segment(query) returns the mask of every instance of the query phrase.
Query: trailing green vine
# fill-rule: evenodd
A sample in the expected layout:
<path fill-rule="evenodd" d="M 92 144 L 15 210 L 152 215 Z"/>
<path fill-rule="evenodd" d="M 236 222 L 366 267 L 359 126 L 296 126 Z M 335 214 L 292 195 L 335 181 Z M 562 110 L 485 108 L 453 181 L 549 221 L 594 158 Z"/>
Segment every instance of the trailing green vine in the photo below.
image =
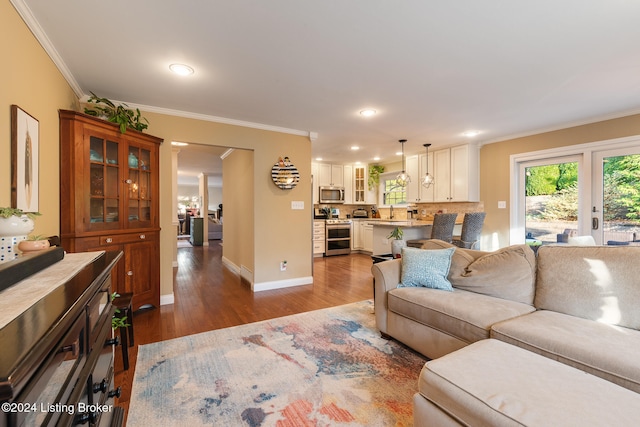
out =
<path fill-rule="evenodd" d="M 380 174 L 384 172 L 385 168 L 383 165 L 370 165 L 369 168 L 368 184 L 369 190 L 374 190 L 379 184 Z"/>

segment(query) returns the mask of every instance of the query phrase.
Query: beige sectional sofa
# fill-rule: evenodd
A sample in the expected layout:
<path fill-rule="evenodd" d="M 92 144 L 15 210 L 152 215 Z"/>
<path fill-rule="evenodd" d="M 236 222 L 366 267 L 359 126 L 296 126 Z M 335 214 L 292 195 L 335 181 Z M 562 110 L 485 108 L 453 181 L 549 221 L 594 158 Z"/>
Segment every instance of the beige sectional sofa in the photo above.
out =
<path fill-rule="evenodd" d="M 604 407 L 612 404 L 612 397 L 625 404 L 613 406 L 618 419 L 640 419 L 640 268 L 640 247 L 576 247 L 564 245 L 540 247 L 536 256 L 527 245 L 515 245 L 491 253 L 457 248 L 453 254 L 447 277 L 453 287 L 452 291 L 419 287 L 398 287 L 402 277 L 402 259 L 374 264 L 376 323 L 381 332 L 402 342 L 433 360 L 427 363 L 421 374 L 418 392 L 414 400 L 415 425 L 546 425 L 532 420 L 551 422 L 556 417 L 573 420 L 570 424 L 580 425 L 579 420 L 593 419 L 585 425 L 603 425 L 595 421 L 603 413 L 612 413 Z M 446 249 L 453 245 L 431 239 L 423 244 L 424 249 Z M 554 411 L 559 384 L 564 384 L 561 407 Z M 497 373 L 486 366 L 499 366 Z M 606 390 L 608 396 L 605 400 L 600 394 Z M 527 394 L 513 391 L 527 389 Z M 534 387 L 524 379 L 532 379 Z"/>

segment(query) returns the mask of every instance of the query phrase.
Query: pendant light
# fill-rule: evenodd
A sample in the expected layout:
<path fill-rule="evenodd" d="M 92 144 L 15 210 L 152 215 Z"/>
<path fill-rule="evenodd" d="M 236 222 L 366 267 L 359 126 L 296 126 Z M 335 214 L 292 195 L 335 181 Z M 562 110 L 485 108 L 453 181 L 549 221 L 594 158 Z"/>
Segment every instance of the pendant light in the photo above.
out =
<path fill-rule="evenodd" d="M 404 143 L 408 140 L 404 139 L 399 140 L 399 141 L 402 145 L 402 171 L 401 173 L 397 175 L 396 180 L 398 185 L 404 188 L 407 184 L 411 182 L 411 178 L 410 177 L 406 172 L 405 164 L 404 147 Z"/>
<path fill-rule="evenodd" d="M 428 150 L 431 144 L 427 143 L 422 145 L 427 148 L 426 149 L 426 173 L 424 177 L 422 179 L 422 186 L 425 188 L 429 188 L 433 183 L 434 185 L 434 180 L 433 176 L 429 174 L 428 165 L 429 161 L 428 156 Z"/>

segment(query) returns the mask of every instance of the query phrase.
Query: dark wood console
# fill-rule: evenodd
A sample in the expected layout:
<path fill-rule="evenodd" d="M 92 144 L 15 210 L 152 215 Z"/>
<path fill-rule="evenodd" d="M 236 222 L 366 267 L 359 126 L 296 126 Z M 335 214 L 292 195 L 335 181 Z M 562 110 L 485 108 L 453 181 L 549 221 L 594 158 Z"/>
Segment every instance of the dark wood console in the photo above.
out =
<path fill-rule="evenodd" d="M 69 426 L 78 425 L 101 426 L 122 426 L 124 415 L 122 408 L 114 406 L 113 398 L 119 395 L 119 389 L 113 385 L 113 347 L 118 343 L 113 338 L 111 323 L 114 310 L 110 298 L 113 287 L 111 276 L 112 269 L 122 256 L 120 250 L 101 253 L 76 273 L 62 279 L 62 283 L 0 328 L 0 400 L 2 407 L 0 414 L 0 427 L 39 426 Z M 26 280 L 13 285 L 17 287 L 28 286 Z"/>

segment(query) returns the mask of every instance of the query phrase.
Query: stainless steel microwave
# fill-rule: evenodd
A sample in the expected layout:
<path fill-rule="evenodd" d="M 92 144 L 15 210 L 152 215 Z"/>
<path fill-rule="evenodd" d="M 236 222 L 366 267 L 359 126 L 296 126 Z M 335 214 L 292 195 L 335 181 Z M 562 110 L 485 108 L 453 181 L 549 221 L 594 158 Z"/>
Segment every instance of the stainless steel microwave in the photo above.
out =
<path fill-rule="evenodd" d="M 345 192 L 344 187 L 328 186 L 319 186 L 319 204 L 329 204 L 344 203 L 344 198 Z"/>

